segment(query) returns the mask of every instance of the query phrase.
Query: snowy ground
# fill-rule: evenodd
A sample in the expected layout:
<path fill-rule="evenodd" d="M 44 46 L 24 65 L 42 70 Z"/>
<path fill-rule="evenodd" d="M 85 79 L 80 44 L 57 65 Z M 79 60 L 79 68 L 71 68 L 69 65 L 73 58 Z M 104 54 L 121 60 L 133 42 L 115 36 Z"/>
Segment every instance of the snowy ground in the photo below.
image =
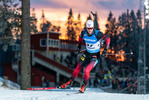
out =
<path fill-rule="evenodd" d="M 76 93 L 81 88 L 64 89 L 59 89 L 44 91 L 38 91 L 22 90 L 15 90 L 18 88 L 12 88 L 13 85 L 9 85 L 10 87 L 2 87 L 2 80 L 0 77 L 0 100 L 149 100 L 149 95 L 142 95 L 126 94 L 121 94 L 111 93 L 107 93 L 101 90 L 102 89 L 92 88 L 87 88 L 86 92 L 84 94 L 80 94 L 66 95 L 69 94 Z M 16 83 L 15 85 L 16 86 Z"/>
<path fill-rule="evenodd" d="M 89 88 L 88 88 L 84 94 L 80 94 L 66 95 L 69 93 L 74 93 L 78 91 L 80 89 L 78 88 L 73 88 L 75 89 L 65 90 L 61 90 L 61 89 L 49 91 L 37 91 L 21 90 L 0 90 L 0 100 L 149 100 L 149 95 L 141 95 L 125 94 L 118 94 L 110 93 L 106 93 L 99 89 Z"/>

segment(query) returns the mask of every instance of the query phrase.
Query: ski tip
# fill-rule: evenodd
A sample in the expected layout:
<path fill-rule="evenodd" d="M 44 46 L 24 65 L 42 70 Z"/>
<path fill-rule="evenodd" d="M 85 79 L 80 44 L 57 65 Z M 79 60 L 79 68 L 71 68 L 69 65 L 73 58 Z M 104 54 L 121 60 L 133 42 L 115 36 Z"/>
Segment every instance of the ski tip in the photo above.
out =
<path fill-rule="evenodd" d="M 70 93 L 66 95 L 71 95 L 80 94 L 80 92 L 75 92 L 77 93 Z"/>
<path fill-rule="evenodd" d="M 56 87 L 59 89 L 61 89 L 61 86 Z"/>

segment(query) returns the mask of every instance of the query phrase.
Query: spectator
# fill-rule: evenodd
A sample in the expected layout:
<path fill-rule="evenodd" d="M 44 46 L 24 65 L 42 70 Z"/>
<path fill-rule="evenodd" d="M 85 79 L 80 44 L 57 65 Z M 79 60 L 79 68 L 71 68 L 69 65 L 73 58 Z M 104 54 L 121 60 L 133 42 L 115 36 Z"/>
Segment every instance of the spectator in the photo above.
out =
<path fill-rule="evenodd" d="M 99 77 L 95 77 L 94 82 L 94 87 L 98 87 L 100 83 L 99 79 L 97 78 Z"/>
<path fill-rule="evenodd" d="M 70 67 L 70 60 L 69 62 L 70 58 L 68 55 L 65 60 L 65 62 L 67 65 L 67 67 Z"/>
<path fill-rule="evenodd" d="M 61 64 L 63 61 L 63 55 L 61 53 L 60 60 Z"/>
<path fill-rule="evenodd" d="M 53 58 L 55 62 L 56 60 L 56 55 L 54 53 Z"/>
<path fill-rule="evenodd" d="M 59 57 L 56 58 L 58 59 L 56 59 L 58 63 L 60 62 L 59 59 Z"/>
<path fill-rule="evenodd" d="M 49 80 L 46 80 L 46 87 L 49 87 Z"/>

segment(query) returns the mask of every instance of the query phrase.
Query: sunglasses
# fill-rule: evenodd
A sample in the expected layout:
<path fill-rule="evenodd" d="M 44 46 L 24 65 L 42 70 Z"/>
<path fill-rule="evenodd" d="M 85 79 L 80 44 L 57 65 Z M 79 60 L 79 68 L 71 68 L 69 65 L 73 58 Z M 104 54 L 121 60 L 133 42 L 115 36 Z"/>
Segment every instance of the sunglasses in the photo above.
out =
<path fill-rule="evenodd" d="M 87 28 L 89 30 L 94 28 Z"/>

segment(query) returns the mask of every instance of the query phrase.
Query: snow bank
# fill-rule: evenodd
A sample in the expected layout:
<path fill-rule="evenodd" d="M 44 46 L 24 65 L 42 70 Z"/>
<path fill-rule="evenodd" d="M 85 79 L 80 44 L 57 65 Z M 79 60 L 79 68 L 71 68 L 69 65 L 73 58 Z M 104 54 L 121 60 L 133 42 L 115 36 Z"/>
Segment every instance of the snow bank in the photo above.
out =
<path fill-rule="evenodd" d="M 9 80 L 7 80 L 7 87 L 3 86 L 2 86 L 4 79 L 0 77 L 0 90 L 6 90 L 7 89 L 8 90 L 13 89 L 17 90 L 15 89 L 20 89 L 20 86 L 17 84 Z"/>

